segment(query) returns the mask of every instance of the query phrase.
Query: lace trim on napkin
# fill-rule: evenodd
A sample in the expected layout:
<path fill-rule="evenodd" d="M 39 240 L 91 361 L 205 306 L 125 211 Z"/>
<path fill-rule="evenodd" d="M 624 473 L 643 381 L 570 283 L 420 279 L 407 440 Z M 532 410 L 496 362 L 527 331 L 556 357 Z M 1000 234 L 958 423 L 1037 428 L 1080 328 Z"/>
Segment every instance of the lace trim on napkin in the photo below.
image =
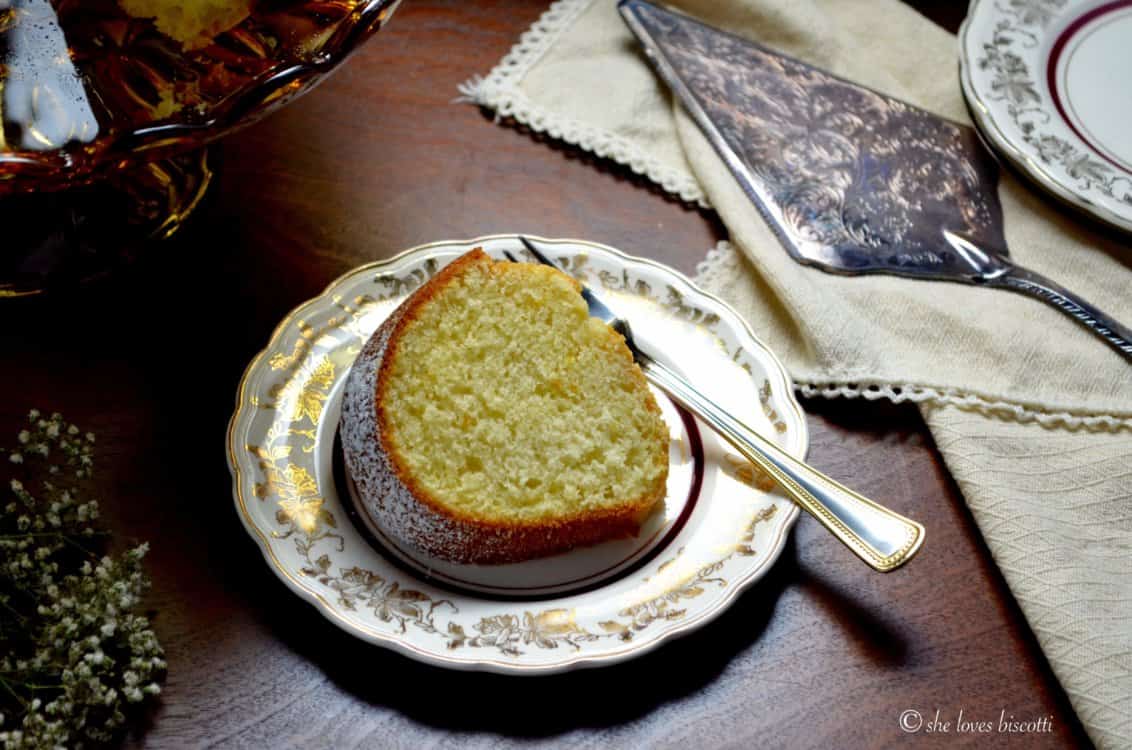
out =
<path fill-rule="evenodd" d="M 551 111 L 532 102 L 519 88 L 520 82 L 553 44 L 596 0 L 558 0 L 523 34 L 505 57 L 484 77 L 477 75 L 459 85 L 457 102 L 470 102 L 494 111 L 496 122 L 508 117 L 536 132 L 542 133 L 623 165 L 655 182 L 668 192 L 689 203 L 710 209 L 705 195 L 697 182 L 689 175 L 665 166 L 633 143 L 614 133 L 602 130 Z"/>
<path fill-rule="evenodd" d="M 1093 412 L 1058 410 L 1034 404 L 1025 404 L 1001 400 L 990 395 L 975 392 L 877 380 L 861 380 L 850 382 L 827 380 L 804 380 L 792 379 L 795 390 L 804 397 L 840 398 L 862 398 L 867 401 L 886 399 L 894 403 L 909 402 L 931 406 L 948 405 L 994 418 L 1021 423 L 1036 423 L 1044 427 L 1061 427 L 1073 430 L 1100 431 L 1105 432 L 1132 431 L 1132 417 Z M 697 266 L 693 281 L 699 286 L 719 288 L 714 279 L 731 278 L 734 274 L 733 262 L 736 251 L 731 243 L 725 240 L 718 243 Z"/>

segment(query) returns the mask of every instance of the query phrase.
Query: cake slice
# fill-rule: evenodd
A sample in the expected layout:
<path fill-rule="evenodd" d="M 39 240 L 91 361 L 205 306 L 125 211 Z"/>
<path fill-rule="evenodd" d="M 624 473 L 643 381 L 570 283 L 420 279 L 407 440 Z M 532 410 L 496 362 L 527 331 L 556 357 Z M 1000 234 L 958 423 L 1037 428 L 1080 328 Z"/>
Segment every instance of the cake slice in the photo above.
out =
<path fill-rule="evenodd" d="M 367 342 L 348 376 L 340 428 L 346 467 L 366 513 L 395 543 L 450 561 L 470 563 L 515 562 L 636 533 L 641 522 L 664 496 L 668 469 L 668 432 L 654 398 L 621 336 L 597 319 L 590 318 L 576 281 L 556 269 L 535 264 L 496 262 L 478 248 L 452 262 L 405 301 Z"/>
<path fill-rule="evenodd" d="M 136 18 L 151 18 L 159 31 L 179 42 L 187 49 L 196 49 L 212 43 L 215 37 L 242 22 L 251 12 L 255 0 L 119 0 L 120 5 L 127 14 Z"/>

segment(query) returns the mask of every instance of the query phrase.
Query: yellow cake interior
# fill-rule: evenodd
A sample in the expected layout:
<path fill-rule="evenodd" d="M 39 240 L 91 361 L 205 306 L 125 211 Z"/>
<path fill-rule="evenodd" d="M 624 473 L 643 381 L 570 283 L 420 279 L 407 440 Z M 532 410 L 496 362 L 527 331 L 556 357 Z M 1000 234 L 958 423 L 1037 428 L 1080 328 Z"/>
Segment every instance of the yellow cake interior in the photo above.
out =
<path fill-rule="evenodd" d="M 125 13 L 137 18 L 152 18 L 158 30 L 190 49 L 201 47 L 211 43 L 214 37 L 240 23 L 250 14 L 254 0 L 118 0 Z"/>
<path fill-rule="evenodd" d="M 590 316 L 574 282 L 558 270 L 543 266 L 485 260 L 469 266 L 421 305 L 404 328 L 391 355 L 383 400 L 388 441 L 421 489 L 450 508 L 488 520 L 527 522 L 567 517 L 657 496 L 667 476 L 668 432 L 654 400 L 620 335 Z"/>

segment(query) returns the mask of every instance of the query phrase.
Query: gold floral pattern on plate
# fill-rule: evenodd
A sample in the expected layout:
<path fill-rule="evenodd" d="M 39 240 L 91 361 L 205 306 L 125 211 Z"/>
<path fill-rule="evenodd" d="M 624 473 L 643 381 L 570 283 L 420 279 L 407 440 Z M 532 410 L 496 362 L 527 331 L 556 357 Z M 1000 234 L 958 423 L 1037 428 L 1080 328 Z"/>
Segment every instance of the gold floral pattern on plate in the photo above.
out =
<path fill-rule="evenodd" d="M 670 636 L 709 621 L 774 562 L 798 513 L 754 468 L 704 430 L 703 480 L 690 517 L 659 553 L 641 567 L 588 591 L 515 601 L 448 589 L 393 564 L 367 542 L 346 513 L 347 497 L 334 485 L 332 455 L 343 380 L 363 343 L 399 302 L 457 256 L 478 245 L 498 257 L 521 249 L 516 236 L 492 236 L 464 242 L 435 243 L 353 271 L 287 317 L 245 373 L 227 438 L 238 514 L 280 579 L 335 623 L 363 639 L 440 666 L 521 673 L 546 672 L 611 663 L 648 651 Z M 807 440 L 804 421 L 781 365 L 755 338 L 733 311 L 670 269 L 600 245 L 572 240 L 541 240 L 564 269 L 598 289 L 628 318 L 642 341 L 663 341 L 670 361 L 714 397 L 795 454 L 804 455 Z"/>
<path fill-rule="evenodd" d="M 1101 150 L 1083 135 L 1081 122 L 1076 124 L 1065 112 L 1075 110 L 1058 80 L 1059 50 L 1073 48 L 1071 29 L 1082 32 L 1077 38 L 1084 38 L 1128 10 L 1115 3 L 1102 4 L 1088 0 L 1012 0 L 1008 2 L 973 0 L 959 32 L 960 84 L 977 127 L 1000 154 L 1051 194 L 1119 229 L 1132 232 L 1132 176 L 1126 163 L 1113 159 L 1110 153 Z M 1096 87 L 1117 96 L 1120 90 L 1112 71 L 1093 61 L 1087 64 Z M 1119 107 L 1110 107 L 1103 116 L 1094 111 L 1091 116 L 1120 123 Z"/>

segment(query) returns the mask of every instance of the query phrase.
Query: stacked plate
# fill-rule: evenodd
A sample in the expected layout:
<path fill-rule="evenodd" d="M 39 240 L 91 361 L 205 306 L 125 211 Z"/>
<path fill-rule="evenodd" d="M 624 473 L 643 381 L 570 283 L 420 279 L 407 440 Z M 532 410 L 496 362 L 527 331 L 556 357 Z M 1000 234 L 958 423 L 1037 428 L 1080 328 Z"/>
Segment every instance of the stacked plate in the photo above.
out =
<path fill-rule="evenodd" d="M 1126 82 L 1132 59 L 1132 0 L 974 0 L 960 34 L 961 83 L 974 120 L 988 142 L 1013 164 L 1049 192 L 1114 227 L 1132 231 L 1132 99 Z"/>

